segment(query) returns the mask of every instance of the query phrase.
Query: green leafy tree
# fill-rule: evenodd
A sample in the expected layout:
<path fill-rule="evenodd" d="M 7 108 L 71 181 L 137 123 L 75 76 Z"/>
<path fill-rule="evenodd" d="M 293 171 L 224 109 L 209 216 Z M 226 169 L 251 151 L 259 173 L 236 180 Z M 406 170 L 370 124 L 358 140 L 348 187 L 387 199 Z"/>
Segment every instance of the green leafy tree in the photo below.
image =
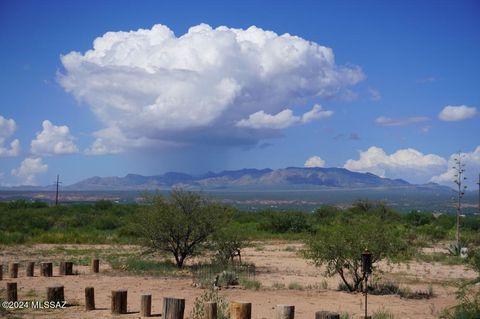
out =
<path fill-rule="evenodd" d="M 357 216 L 346 221 L 339 219 L 327 226 L 322 226 L 317 229 L 316 233 L 306 240 L 304 252 L 303 250 L 304 257 L 312 261 L 318 266 L 322 265 L 326 266 L 326 275 L 329 276 L 339 275 L 349 291 L 360 291 L 364 275 L 361 271 L 361 254 L 366 247 L 372 254 L 372 261 L 373 267 L 379 260 L 395 260 L 409 253 L 409 247 L 402 229 L 395 224 L 391 223 L 387 223 L 377 216 Z"/>
<path fill-rule="evenodd" d="M 165 198 L 159 195 L 151 196 L 145 210 L 139 217 L 140 229 L 140 233 L 144 240 L 144 244 L 152 250 L 164 253 L 171 253 L 174 257 L 177 267 L 182 268 L 186 259 L 195 255 L 204 248 L 208 238 L 218 230 L 223 227 L 230 217 L 232 209 L 228 206 L 218 204 L 209 200 L 198 193 L 178 189 L 174 189 L 171 193 L 169 197 Z"/>

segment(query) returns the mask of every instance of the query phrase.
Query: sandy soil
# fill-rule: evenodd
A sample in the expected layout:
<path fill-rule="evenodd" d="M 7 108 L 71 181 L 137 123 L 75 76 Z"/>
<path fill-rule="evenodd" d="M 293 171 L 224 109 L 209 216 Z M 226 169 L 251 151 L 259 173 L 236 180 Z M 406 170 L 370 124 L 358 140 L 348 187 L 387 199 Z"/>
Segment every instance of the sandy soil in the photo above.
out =
<path fill-rule="evenodd" d="M 140 318 L 140 295 L 145 294 L 152 294 L 152 313 L 159 317 L 162 310 L 162 298 L 168 296 L 186 299 L 185 317 L 189 316 L 195 298 L 203 293 L 202 288 L 193 287 L 191 278 L 168 278 L 133 276 L 125 273 L 112 271 L 105 262 L 101 262 L 101 274 L 91 274 L 88 266 L 73 266 L 78 275 L 70 276 L 58 276 L 58 267 L 54 267 L 54 278 L 38 277 L 38 269 L 35 269 L 35 277 L 25 277 L 24 264 L 20 265 L 19 278 L 11 279 L 5 269 L 7 262 L 33 260 L 42 261 L 63 259 L 62 253 L 71 249 L 85 249 L 87 258 L 89 249 L 101 250 L 105 249 L 137 252 L 138 248 L 133 246 L 37 245 L 28 247 L 2 247 L 0 261 L 4 266 L 4 277 L 0 287 L 4 288 L 7 282 L 18 282 L 18 300 L 45 300 L 46 287 L 58 284 L 64 285 L 66 301 L 73 305 L 64 309 L 48 310 L 18 310 L 10 312 L 16 317 L 29 318 L 112 318 L 110 311 L 110 303 L 111 289 L 128 289 L 128 314 L 119 317 L 126 318 Z M 324 278 L 322 269 L 316 268 L 297 255 L 302 244 L 290 243 L 261 243 L 252 248 L 246 249 L 243 258 L 245 262 L 254 263 L 257 267 L 256 279 L 262 283 L 262 287 L 259 291 L 237 288 L 220 290 L 227 300 L 234 301 L 252 302 L 252 318 L 273 318 L 276 304 L 295 304 L 295 317 L 299 319 L 313 319 L 315 311 L 326 310 L 342 313 L 348 312 L 352 318 L 358 318 L 364 313 L 364 296 L 360 294 L 352 294 L 336 291 L 339 281 L 337 277 Z M 436 263 L 426 263 L 410 262 L 409 264 L 393 265 L 381 264 L 382 278 L 394 280 L 402 286 L 407 286 L 414 290 L 427 288 L 432 285 L 435 297 L 427 300 L 409 300 L 394 296 L 369 296 L 369 312 L 384 309 L 394 314 L 398 318 L 436 318 L 443 308 L 454 306 L 455 302 L 455 283 L 465 278 L 474 278 L 475 273 L 461 266 L 449 266 Z M 97 310 L 88 312 L 84 311 L 84 287 L 94 286 Z M 287 289 L 291 283 L 297 283 L 302 289 Z M 274 288 L 282 285 L 286 288 Z"/>

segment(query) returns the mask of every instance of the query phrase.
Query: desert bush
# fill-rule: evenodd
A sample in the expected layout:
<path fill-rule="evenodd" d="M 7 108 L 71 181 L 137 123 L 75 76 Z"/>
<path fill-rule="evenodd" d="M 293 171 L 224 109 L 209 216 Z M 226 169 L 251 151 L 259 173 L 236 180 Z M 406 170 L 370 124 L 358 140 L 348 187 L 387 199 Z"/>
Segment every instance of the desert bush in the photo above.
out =
<path fill-rule="evenodd" d="M 274 233 L 299 233 L 309 231 L 311 228 L 308 218 L 307 214 L 303 212 L 293 211 L 288 211 L 286 212 L 269 212 L 260 223 L 260 228 L 267 231 Z"/>
<path fill-rule="evenodd" d="M 237 256 L 239 257 L 239 261 L 241 264 L 241 250 L 249 245 L 249 241 L 247 240 L 246 236 L 240 227 L 236 224 L 231 223 L 214 233 L 212 240 L 212 247 L 215 252 L 215 256 L 218 262 L 225 264 L 234 262 L 234 258 Z"/>
<path fill-rule="evenodd" d="M 314 262 L 317 266 L 326 265 L 326 270 L 325 275 L 330 276 L 339 275 L 343 282 L 347 287 L 349 291 L 359 291 L 364 277 L 360 270 L 361 264 L 361 254 L 366 247 L 372 254 L 372 264 L 385 259 L 395 261 L 410 255 L 413 248 L 406 242 L 404 231 L 394 224 L 386 223 L 380 218 L 376 216 L 360 216 L 356 218 L 350 219 L 348 223 L 341 221 L 337 221 L 327 226 L 319 227 L 314 235 L 309 237 L 305 242 L 305 248 L 303 252 L 304 257 Z"/>
<path fill-rule="evenodd" d="M 201 295 L 195 298 L 193 307 L 190 313 L 190 318 L 195 319 L 204 319 L 204 304 L 207 302 L 213 302 L 217 303 L 217 319 L 230 319 L 229 310 L 229 306 L 227 301 L 224 296 L 220 295 L 218 291 L 212 289 L 208 289 Z"/>

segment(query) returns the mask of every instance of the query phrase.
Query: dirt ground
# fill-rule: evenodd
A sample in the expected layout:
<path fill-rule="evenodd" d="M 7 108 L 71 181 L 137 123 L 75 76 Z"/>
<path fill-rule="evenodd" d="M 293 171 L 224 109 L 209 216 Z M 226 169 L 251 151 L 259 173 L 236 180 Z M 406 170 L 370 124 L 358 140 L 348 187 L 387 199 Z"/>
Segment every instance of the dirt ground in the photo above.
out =
<path fill-rule="evenodd" d="M 105 261 L 101 260 L 101 273 L 92 275 L 88 266 L 75 265 L 74 270 L 79 274 L 72 276 L 59 276 L 58 267 L 54 267 L 54 278 L 40 277 L 37 266 L 34 277 L 25 277 L 24 261 L 53 261 L 63 257 L 57 251 L 85 249 L 85 258 L 89 258 L 88 249 L 108 249 L 134 252 L 137 248 L 132 246 L 42 245 L 26 246 L 2 247 L 0 261 L 4 266 L 4 273 L 0 288 L 5 288 L 7 282 L 18 282 L 18 300 L 45 300 L 47 287 L 60 284 L 65 287 L 65 298 L 71 306 L 63 309 L 48 310 L 44 309 L 28 309 L 11 311 L 8 316 L 26 318 L 119 318 L 110 314 L 110 301 L 111 291 L 117 289 L 128 289 L 128 314 L 119 316 L 123 318 L 140 318 L 140 296 L 144 294 L 152 294 L 152 315 L 159 317 L 162 311 L 162 297 L 186 298 L 185 317 L 189 317 L 195 298 L 205 292 L 200 288 L 192 286 L 192 278 L 166 278 L 130 275 L 124 272 L 112 271 Z M 273 318 L 276 304 L 289 304 L 295 306 L 295 318 L 300 319 L 312 319 L 318 310 L 326 310 L 350 314 L 350 318 L 358 318 L 364 314 L 364 295 L 337 291 L 339 281 L 337 277 L 328 278 L 323 275 L 323 269 L 315 267 L 297 255 L 302 244 L 294 243 L 267 242 L 258 244 L 254 247 L 246 249 L 243 256 L 244 262 L 253 263 L 258 267 L 255 279 L 261 282 L 262 286 L 259 290 L 237 288 L 221 289 L 220 293 L 229 301 L 252 302 L 252 318 Z M 427 290 L 431 284 L 435 296 L 431 299 L 417 300 L 403 299 L 396 295 L 384 296 L 369 296 L 368 303 L 369 314 L 382 309 L 394 314 L 396 318 L 437 318 L 441 310 L 455 305 L 455 284 L 464 279 L 474 278 L 476 273 L 459 265 L 444 265 L 437 263 L 411 262 L 407 264 L 394 265 L 380 264 L 381 278 L 394 280 L 403 287 L 408 287 L 412 290 Z M 84 287 L 94 286 L 97 310 L 86 312 L 84 308 Z M 9 278 L 5 265 L 14 261 L 21 261 L 19 277 L 14 279 Z"/>

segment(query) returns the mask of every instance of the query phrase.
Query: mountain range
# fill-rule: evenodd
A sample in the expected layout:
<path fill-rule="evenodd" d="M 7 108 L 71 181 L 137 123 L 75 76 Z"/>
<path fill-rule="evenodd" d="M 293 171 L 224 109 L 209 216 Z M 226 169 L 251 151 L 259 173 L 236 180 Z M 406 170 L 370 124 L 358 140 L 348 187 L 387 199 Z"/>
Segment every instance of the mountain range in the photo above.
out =
<path fill-rule="evenodd" d="M 320 188 L 341 189 L 386 188 L 384 189 L 412 188 L 430 189 L 436 191 L 452 191 L 447 187 L 432 183 L 418 185 L 409 183 L 401 179 L 395 179 L 383 178 L 370 173 L 353 172 L 343 168 L 307 168 L 289 167 L 273 170 L 268 168 L 264 169 L 246 169 L 222 171 L 218 173 L 210 172 L 200 175 L 193 175 L 176 172 L 169 172 L 162 175 L 148 176 L 129 174 L 124 177 L 92 177 L 71 185 L 63 187 L 64 190 L 87 190 L 91 191 L 118 190 L 139 190 L 168 189 L 176 187 L 191 189 L 202 189 L 209 190 L 222 189 L 226 190 L 231 189 L 312 189 Z"/>

